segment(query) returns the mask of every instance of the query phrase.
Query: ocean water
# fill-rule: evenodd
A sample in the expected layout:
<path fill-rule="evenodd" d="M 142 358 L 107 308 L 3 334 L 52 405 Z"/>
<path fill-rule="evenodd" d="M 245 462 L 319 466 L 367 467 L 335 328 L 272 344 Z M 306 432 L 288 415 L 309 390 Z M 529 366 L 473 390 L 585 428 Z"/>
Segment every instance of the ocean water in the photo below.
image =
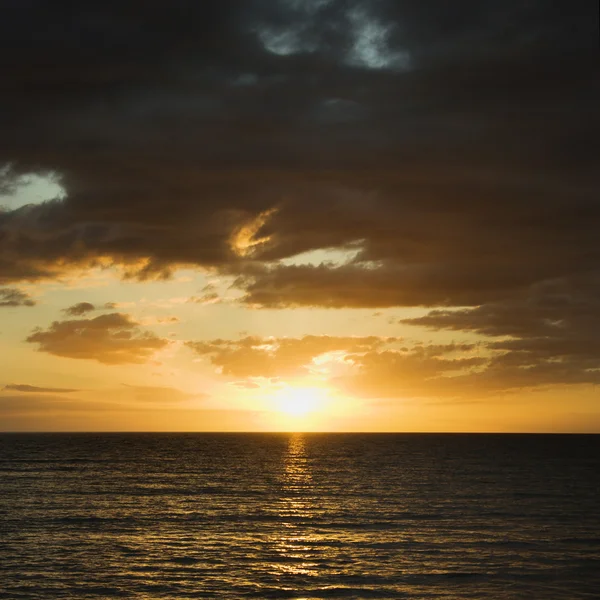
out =
<path fill-rule="evenodd" d="M 479 598 L 575 599 L 600 597 L 600 436 L 533 435 L 293 434 L 1 434 L 0 439 L 0 598 L 18 599 L 136 598 L 144 600 L 194 598 Z"/>

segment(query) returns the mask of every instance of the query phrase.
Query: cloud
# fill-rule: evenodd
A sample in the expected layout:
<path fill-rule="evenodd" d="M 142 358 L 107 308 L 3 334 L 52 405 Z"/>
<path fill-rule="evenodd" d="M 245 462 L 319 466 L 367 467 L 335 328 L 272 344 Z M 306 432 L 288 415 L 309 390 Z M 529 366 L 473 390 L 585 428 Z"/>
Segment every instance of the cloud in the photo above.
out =
<path fill-rule="evenodd" d="M 206 356 L 223 376 L 242 379 L 231 383 L 237 387 L 256 388 L 258 378 L 276 380 L 316 375 L 327 380 L 329 386 L 349 394 L 369 398 L 442 397 L 459 397 L 470 391 L 467 385 L 454 385 L 456 381 L 472 377 L 480 370 L 485 369 L 490 355 L 474 343 L 428 344 L 404 344 L 399 338 L 370 336 L 358 337 L 306 336 L 299 338 L 264 338 L 248 336 L 237 340 L 218 339 L 206 342 L 191 342 L 187 345 L 201 356 Z"/>
<path fill-rule="evenodd" d="M 42 394 L 55 394 L 50 397 L 49 405 L 60 397 L 55 395 L 84 392 L 85 396 L 76 400 L 64 398 L 64 402 L 79 403 L 80 408 L 84 409 L 90 405 L 90 398 L 94 399 L 109 398 L 105 403 L 116 410 L 134 406 L 138 404 L 159 404 L 163 403 L 170 404 L 177 404 L 192 399 L 208 397 L 204 394 L 190 394 L 173 387 L 161 386 L 143 386 L 124 384 L 119 388 L 107 390 L 83 390 L 67 388 L 47 387 L 42 387 L 25 384 L 8 384 L 0 390 L 4 396 L 8 395 L 12 392 L 31 394 L 42 399 L 47 397 Z M 23 397 L 20 398 L 23 404 Z"/>
<path fill-rule="evenodd" d="M 435 310 L 422 317 L 402 320 L 406 324 L 417 325 L 436 330 L 451 330 L 477 333 L 482 337 L 491 357 L 486 369 L 463 383 L 465 387 L 473 385 L 482 387 L 504 389 L 561 384 L 600 384 L 600 298 L 598 294 L 600 277 L 581 277 L 558 279 L 542 283 L 519 295 L 501 301 L 459 310 Z"/>
<path fill-rule="evenodd" d="M 456 385 L 458 380 L 469 379 L 486 365 L 486 359 L 475 344 L 452 344 L 422 345 L 396 350 L 371 351 L 361 354 L 351 355 L 347 358 L 354 364 L 352 371 L 338 378 L 336 382 L 341 389 L 356 395 L 372 398 L 451 397 L 459 397 L 463 395 L 467 386 Z"/>
<path fill-rule="evenodd" d="M 351 395 L 373 398 L 401 399 L 406 398 L 454 399 L 460 401 L 532 388 L 540 388 L 556 385 L 588 385 L 600 383 L 600 355 L 596 328 L 576 336 L 573 328 L 565 328 L 561 337 L 526 335 L 521 330 L 520 337 L 511 337 L 501 334 L 499 341 L 486 335 L 476 341 L 444 343 L 417 343 L 374 336 L 358 337 L 306 336 L 299 338 L 265 338 L 249 336 L 235 340 L 218 339 L 205 342 L 189 342 L 188 346 L 199 355 L 208 358 L 223 376 L 239 379 L 231 383 L 238 387 L 255 387 L 258 379 L 284 379 L 317 376 L 331 387 Z M 433 311 L 431 315 L 416 319 L 405 319 L 404 323 L 414 325 L 436 322 L 435 328 L 452 326 L 452 312 L 458 318 L 455 327 L 461 331 L 464 313 L 482 311 L 477 308 L 466 311 Z M 542 314 L 538 321 L 542 323 L 548 318 Z"/>
<path fill-rule="evenodd" d="M 189 298 L 188 302 L 192 303 L 203 304 L 213 304 L 221 302 L 221 298 L 216 290 L 216 286 L 213 284 L 207 284 L 202 290 L 202 296 L 193 296 Z"/>
<path fill-rule="evenodd" d="M 67 308 L 62 311 L 69 316 L 80 316 L 86 313 L 96 310 L 96 307 L 92 304 L 88 302 L 81 302 Z"/>
<path fill-rule="evenodd" d="M 27 396 L 27 402 L 23 402 L 23 397 L 0 396 L 0 430 L 29 432 L 34 431 L 46 432 L 51 431 L 63 432 L 67 426 L 70 431 L 88 432 L 93 431 L 138 431 L 142 432 L 153 431 L 213 431 L 217 430 L 238 431 L 246 431 L 258 428 L 265 425 L 265 416 L 258 411 L 181 408 L 142 405 L 135 407 L 98 401 L 75 402 L 59 396 Z"/>
<path fill-rule="evenodd" d="M 559 9 L 545 2 L 485 1 L 457 6 L 442 2 L 311 2 L 214 0 L 197 3 L 178 1 L 129 12 L 109 3 L 59 4 L 49 11 L 45 2 L 35 0 L 6 7 L 0 28 L 3 63 L 0 162 L 12 165 L 1 177 L 6 190 L 25 172 L 52 174 L 65 190 L 67 197 L 0 213 L 0 281 L 11 282 L 62 276 L 68 270 L 113 265 L 130 277 L 163 278 L 181 264 L 245 274 L 248 259 L 267 263 L 319 248 L 341 248 L 360 241 L 370 268 L 333 270 L 327 298 L 311 292 L 311 302 L 337 305 L 349 285 L 351 306 L 363 303 L 357 289 L 363 276 L 375 280 L 388 302 L 460 305 L 466 296 L 473 303 L 547 279 L 597 269 L 598 168 L 597 8 L 594 3 L 573 3 Z M 302 271 L 272 271 L 250 291 L 259 302 L 264 288 L 289 279 L 289 290 L 272 300 L 287 305 L 302 303 L 311 278 L 322 282 L 326 268 Z M 293 286 L 302 277 L 297 298 Z"/>
<path fill-rule="evenodd" d="M 157 325 L 170 325 L 175 324 L 180 322 L 179 318 L 175 316 L 167 316 L 163 317 L 151 316 L 140 319 L 139 324 L 146 326 Z"/>
<path fill-rule="evenodd" d="M 395 338 L 382 338 L 374 336 L 360 337 L 315 336 L 308 335 L 301 338 L 264 338 L 249 336 L 236 340 L 217 339 L 206 342 L 188 342 L 188 346 L 201 356 L 207 356 L 213 365 L 217 367 L 223 375 L 241 378 L 261 377 L 266 378 L 292 376 L 308 374 L 315 358 L 333 352 L 362 352 L 397 341 Z"/>
<path fill-rule="evenodd" d="M 204 293 L 202 296 L 193 296 L 189 298 L 188 302 L 193 303 L 205 305 L 219 303 L 221 299 L 218 293 L 214 292 Z"/>
<path fill-rule="evenodd" d="M 474 305 L 500 297 L 505 297 L 513 290 L 523 284 L 521 273 L 488 273 L 482 275 L 480 271 L 465 264 L 452 266 L 439 264 L 398 265 L 387 260 L 374 265 L 356 262 L 336 267 L 329 264 L 278 266 L 272 268 L 250 267 L 247 274 L 240 276 L 237 283 L 245 292 L 242 302 L 253 306 L 273 308 L 314 307 L 339 308 L 384 308 L 404 306 Z"/>
<path fill-rule="evenodd" d="M 25 341 L 39 345 L 37 350 L 58 356 L 70 358 L 95 360 L 107 364 L 143 363 L 150 359 L 155 352 L 167 346 L 169 342 L 149 332 L 144 332 L 130 316 L 122 313 L 111 313 L 88 319 L 54 321 L 48 329 L 36 329 Z"/>
<path fill-rule="evenodd" d="M 41 387 L 25 384 L 9 384 L 3 387 L 2 390 L 4 392 L 11 391 L 15 392 L 32 393 L 58 393 L 56 394 L 65 393 L 77 392 L 81 390 L 69 388 Z"/>
<path fill-rule="evenodd" d="M 237 388 L 242 389 L 260 389 L 260 385 L 258 383 L 250 381 L 235 381 L 237 382 L 232 382 L 231 386 L 232 385 Z"/>
<path fill-rule="evenodd" d="M 11 288 L 0 288 L 0 307 L 14 307 L 25 306 L 30 307 L 36 304 L 27 293 L 17 289 Z"/>
<path fill-rule="evenodd" d="M 20 394 L 14 395 L 1 393 L 0 398 L 0 423 L 2 427 L 10 422 L 10 417 L 20 415 L 25 417 L 39 415 L 48 418 L 71 412 L 87 411 L 108 412 L 116 405 L 106 402 L 98 401 L 83 401 L 78 398 L 60 396 L 47 393 L 22 395 Z M 41 427 L 36 428 L 43 430 L 43 422 Z M 10 425 L 6 430 L 11 430 Z"/>

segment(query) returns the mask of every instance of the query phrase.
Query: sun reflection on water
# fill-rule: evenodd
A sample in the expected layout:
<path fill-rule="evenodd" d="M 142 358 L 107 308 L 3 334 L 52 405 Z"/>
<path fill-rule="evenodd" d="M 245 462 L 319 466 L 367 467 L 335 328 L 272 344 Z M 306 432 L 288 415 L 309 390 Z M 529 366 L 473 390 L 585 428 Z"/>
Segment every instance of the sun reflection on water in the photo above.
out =
<path fill-rule="evenodd" d="M 305 525 L 313 519 L 318 509 L 313 483 L 310 460 L 306 451 L 306 435 L 301 433 L 290 434 L 286 451 L 283 457 L 281 476 L 281 491 L 279 513 L 281 526 L 271 540 L 274 555 L 271 567 L 276 574 L 290 576 L 317 576 L 319 572 L 319 557 L 314 545 L 316 536 L 307 532 Z"/>

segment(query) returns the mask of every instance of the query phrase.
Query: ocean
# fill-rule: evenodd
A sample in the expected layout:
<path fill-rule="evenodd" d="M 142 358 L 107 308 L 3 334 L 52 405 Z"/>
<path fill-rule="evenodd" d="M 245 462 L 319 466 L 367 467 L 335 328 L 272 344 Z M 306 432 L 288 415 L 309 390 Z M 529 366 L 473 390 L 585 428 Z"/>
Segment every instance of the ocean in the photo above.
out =
<path fill-rule="evenodd" d="M 0 599 L 42 599 L 133 598 L 143 600 L 218 598 L 334 598 L 555 599 L 600 598 L 600 435 L 335 434 L 198 434 L 0 434 Z"/>

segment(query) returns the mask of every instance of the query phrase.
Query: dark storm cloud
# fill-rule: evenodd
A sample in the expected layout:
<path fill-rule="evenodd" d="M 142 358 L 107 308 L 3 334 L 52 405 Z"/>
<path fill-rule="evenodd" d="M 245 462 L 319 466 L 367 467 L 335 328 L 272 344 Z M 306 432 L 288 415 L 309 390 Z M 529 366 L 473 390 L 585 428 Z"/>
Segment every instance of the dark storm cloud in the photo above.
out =
<path fill-rule="evenodd" d="M 69 307 L 63 310 L 64 313 L 70 316 L 80 316 L 88 312 L 96 310 L 96 307 L 92 304 L 88 302 L 80 302 Z"/>
<path fill-rule="evenodd" d="M 148 361 L 154 353 L 168 345 L 168 341 L 149 332 L 144 332 L 130 316 L 122 313 L 109 313 L 94 318 L 60 321 L 54 321 L 48 329 L 36 329 L 25 341 L 38 344 L 38 350 L 62 357 L 95 360 L 105 364 L 143 363 Z"/>
<path fill-rule="evenodd" d="M 237 276 L 249 304 L 273 307 L 304 306 L 354 307 L 419 306 L 474 307 L 460 314 L 432 313 L 448 327 L 493 335 L 499 318 L 513 339 L 492 350 L 514 357 L 553 355 L 584 334 L 578 322 L 553 313 L 564 322 L 560 336 L 533 333 L 521 300 L 552 281 L 564 281 L 566 298 L 576 301 L 578 281 L 597 282 L 600 252 L 598 20 L 598 2 L 586 0 L 564 3 L 504 1 L 297 1 L 53 2 L 1 2 L 0 163 L 7 163 L 0 186 L 6 192 L 21 173 L 55 173 L 68 197 L 0 213 L 0 283 L 54 277 L 67 269 L 120 264 L 129 278 L 165 277 L 177 265 L 197 265 Z M 318 248 L 351 248 L 359 252 L 347 266 L 289 266 L 277 261 Z M 592 371 L 580 363 L 562 379 L 593 379 Z M 586 292 L 591 312 L 597 316 L 600 293 L 595 283 Z M 539 360 L 527 374 L 538 374 L 550 364 Z M 597 349 L 590 340 L 587 360 L 597 360 Z"/>
<path fill-rule="evenodd" d="M 20 290 L 13 288 L 0 288 L 0 307 L 11 307 L 26 306 L 30 307 L 36 304 L 34 300 L 26 293 Z"/>

